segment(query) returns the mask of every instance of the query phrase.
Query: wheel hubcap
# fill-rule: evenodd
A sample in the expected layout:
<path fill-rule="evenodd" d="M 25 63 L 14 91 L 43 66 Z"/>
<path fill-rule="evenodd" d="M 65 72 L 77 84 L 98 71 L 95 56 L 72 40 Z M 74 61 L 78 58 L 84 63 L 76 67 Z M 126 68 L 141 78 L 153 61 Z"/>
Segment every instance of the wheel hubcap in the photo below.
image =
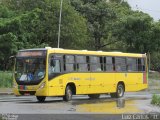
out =
<path fill-rule="evenodd" d="M 123 88 L 122 87 L 118 87 L 118 95 L 121 96 L 123 95 Z"/>
<path fill-rule="evenodd" d="M 71 91 L 72 90 L 68 90 L 68 99 L 71 99 L 72 94 Z"/>

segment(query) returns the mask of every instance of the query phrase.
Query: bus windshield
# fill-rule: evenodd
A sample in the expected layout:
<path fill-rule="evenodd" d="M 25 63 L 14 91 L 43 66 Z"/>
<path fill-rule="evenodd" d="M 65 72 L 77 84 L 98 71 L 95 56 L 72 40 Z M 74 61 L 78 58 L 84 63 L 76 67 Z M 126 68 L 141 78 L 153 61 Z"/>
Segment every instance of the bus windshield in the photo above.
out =
<path fill-rule="evenodd" d="M 46 63 L 45 56 L 38 56 L 36 52 L 36 54 L 33 54 L 34 52 L 25 52 L 25 54 L 23 53 L 18 53 L 16 60 L 15 73 L 15 78 L 17 82 L 18 83 L 23 85 L 25 84 L 30 85 L 34 84 L 33 85 L 40 83 L 41 81 L 45 76 L 46 67 Z M 29 56 L 30 54 L 31 53 L 31 56 Z"/>
<path fill-rule="evenodd" d="M 17 58 L 16 63 L 16 70 L 15 75 L 17 83 L 18 81 L 23 83 L 25 82 L 36 83 L 44 78 L 45 74 L 45 59 L 43 58 Z"/>

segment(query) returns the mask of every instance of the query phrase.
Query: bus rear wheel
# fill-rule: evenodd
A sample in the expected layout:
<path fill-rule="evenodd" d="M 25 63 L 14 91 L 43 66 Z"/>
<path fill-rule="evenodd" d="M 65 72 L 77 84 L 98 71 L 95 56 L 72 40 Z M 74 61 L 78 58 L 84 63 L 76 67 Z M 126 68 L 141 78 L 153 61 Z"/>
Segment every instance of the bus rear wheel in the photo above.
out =
<path fill-rule="evenodd" d="M 100 96 L 100 94 L 90 94 L 88 95 L 90 99 L 98 99 Z"/>
<path fill-rule="evenodd" d="M 66 87 L 65 94 L 63 97 L 64 102 L 65 101 L 69 101 L 72 100 L 72 95 L 73 93 L 71 87 L 69 85 Z"/>
<path fill-rule="evenodd" d="M 36 97 L 39 103 L 40 102 L 44 102 L 46 98 L 45 96 L 36 96 Z"/>
<path fill-rule="evenodd" d="M 115 93 L 110 93 L 110 96 L 113 98 L 119 98 L 123 97 L 125 89 L 124 91 L 124 85 L 122 84 L 118 84 L 117 89 Z"/>

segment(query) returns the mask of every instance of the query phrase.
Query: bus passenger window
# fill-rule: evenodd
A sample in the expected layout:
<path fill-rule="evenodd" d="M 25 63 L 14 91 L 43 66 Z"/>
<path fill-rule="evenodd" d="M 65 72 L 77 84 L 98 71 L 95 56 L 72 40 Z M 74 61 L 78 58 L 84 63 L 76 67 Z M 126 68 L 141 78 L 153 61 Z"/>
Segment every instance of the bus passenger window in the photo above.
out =
<path fill-rule="evenodd" d="M 65 64 L 65 67 L 67 72 L 71 72 L 74 71 L 74 65 L 72 64 Z"/>
<path fill-rule="evenodd" d="M 138 71 L 145 71 L 145 59 L 143 58 L 138 58 Z"/>
<path fill-rule="evenodd" d="M 69 72 L 75 71 L 75 59 L 74 55 L 64 55 L 64 71 Z"/>
<path fill-rule="evenodd" d="M 88 70 L 88 65 L 83 63 L 84 64 L 80 63 L 82 64 L 77 64 L 77 71 L 82 72 L 87 72 Z"/>
<path fill-rule="evenodd" d="M 137 59 L 135 58 L 127 58 L 127 71 L 131 72 L 132 71 L 137 71 Z"/>
<path fill-rule="evenodd" d="M 146 67 L 145 66 L 145 59 L 142 58 L 141 61 L 142 59 L 142 71 L 145 71 Z"/>
<path fill-rule="evenodd" d="M 101 66 L 100 64 L 90 64 L 90 67 L 91 71 L 98 71 L 96 72 L 101 71 L 102 71 Z"/>
<path fill-rule="evenodd" d="M 88 70 L 87 57 L 86 56 L 78 55 L 76 56 L 77 70 L 79 72 L 87 72 Z"/>
<path fill-rule="evenodd" d="M 100 57 L 94 56 L 90 56 L 90 70 L 95 72 L 98 71 L 96 72 L 102 71 L 100 61 Z"/>
<path fill-rule="evenodd" d="M 113 61 L 113 57 L 105 57 L 104 63 L 105 61 L 106 67 L 105 66 L 106 70 L 107 71 L 114 71 L 114 69 L 113 65 L 114 65 Z"/>
<path fill-rule="evenodd" d="M 116 71 L 126 71 L 127 70 L 126 67 L 126 58 L 124 57 L 115 57 L 115 67 Z"/>
<path fill-rule="evenodd" d="M 120 65 L 116 65 L 116 71 L 122 71 L 122 70 Z"/>

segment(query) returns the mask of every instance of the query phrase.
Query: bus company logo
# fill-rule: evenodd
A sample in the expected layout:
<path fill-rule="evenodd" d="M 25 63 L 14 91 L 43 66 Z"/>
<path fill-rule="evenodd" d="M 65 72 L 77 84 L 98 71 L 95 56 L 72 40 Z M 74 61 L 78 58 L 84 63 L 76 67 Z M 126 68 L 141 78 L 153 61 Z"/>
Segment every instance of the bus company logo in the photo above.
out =
<path fill-rule="evenodd" d="M 80 80 L 80 78 L 72 77 L 70 78 L 68 79 L 70 80 Z"/>

